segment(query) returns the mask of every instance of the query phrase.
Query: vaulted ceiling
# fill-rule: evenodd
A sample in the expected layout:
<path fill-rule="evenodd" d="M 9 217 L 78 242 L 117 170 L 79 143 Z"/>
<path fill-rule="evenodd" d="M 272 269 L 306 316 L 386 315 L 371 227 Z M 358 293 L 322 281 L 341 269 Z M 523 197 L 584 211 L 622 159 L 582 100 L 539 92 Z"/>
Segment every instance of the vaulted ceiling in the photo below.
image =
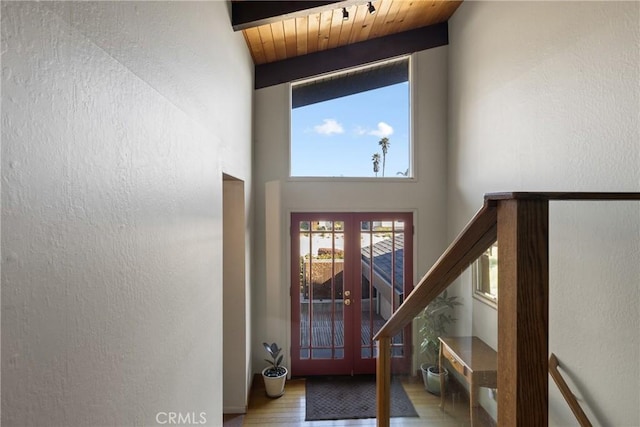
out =
<path fill-rule="evenodd" d="M 408 53 L 448 43 L 446 23 L 462 1 L 411 0 L 375 0 L 370 3 L 376 11 L 371 13 L 369 2 L 361 0 L 327 1 L 251 1 L 234 0 L 232 4 L 232 26 L 237 31 L 242 31 L 256 66 L 256 88 L 286 81 Z"/>

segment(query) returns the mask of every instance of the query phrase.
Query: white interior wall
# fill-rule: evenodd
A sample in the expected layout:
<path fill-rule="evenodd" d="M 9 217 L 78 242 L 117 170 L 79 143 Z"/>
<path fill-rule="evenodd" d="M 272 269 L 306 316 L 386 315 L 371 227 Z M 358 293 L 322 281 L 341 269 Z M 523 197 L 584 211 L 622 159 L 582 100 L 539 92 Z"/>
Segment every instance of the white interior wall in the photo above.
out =
<path fill-rule="evenodd" d="M 246 230 L 244 182 L 225 175 L 223 182 L 223 348 L 223 410 L 225 414 L 232 414 L 245 413 L 247 408 L 252 376 L 250 354 L 247 337 L 250 333 L 249 304 L 249 284 L 246 278 Z"/>
<path fill-rule="evenodd" d="M 75 426 L 156 425 L 158 412 L 178 411 L 201 424 L 220 425 L 222 407 L 222 171 L 251 183 L 251 131 L 253 67 L 242 34 L 232 33 L 227 2 L 2 2 L 2 424 L 7 426 L 44 425 Z M 252 198 L 249 185 L 245 197 Z"/>
<path fill-rule="evenodd" d="M 449 177 L 448 185 L 450 232 L 456 234 L 482 204 L 483 193 L 498 191 L 640 191 L 640 30 L 639 2 L 464 2 L 450 22 Z M 550 204 L 550 350 L 556 354 L 583 407 L 596 425 L 640 425 L 640 262 L 640 203 L 590 203 L 566 202 Z M 473 332 L 495 345 L 495 312 L 475 302 Z M 576 423 L 554 384 L 550 383 L 550 425 L 572 425 Z M 465 275 L 464 293 L 470 296 L 469 275 Z"/>
<path fill-rule="evenodd" d="M 254 171 L 256 195 L 254 275 L 253 300 L 254 319 L 253 360 L 255 372 L 264 366 L 261 341 L 276 340 L 285 347 L 288 357 L 290 338 L 290 260 L 289 214 L 295 211 L 402 211 L 415 212 L 415 277 L 420 278 L 445 249 L 446 159 L 447 46 L 416 53 L 412 59 L 412 101 L 414 110 L 415 180 L 403 182 L 378 180 L 293 180 L 288 178 L 289 123 L 290 105 L 288 83 L 255 91 L 255 166 Z"/>

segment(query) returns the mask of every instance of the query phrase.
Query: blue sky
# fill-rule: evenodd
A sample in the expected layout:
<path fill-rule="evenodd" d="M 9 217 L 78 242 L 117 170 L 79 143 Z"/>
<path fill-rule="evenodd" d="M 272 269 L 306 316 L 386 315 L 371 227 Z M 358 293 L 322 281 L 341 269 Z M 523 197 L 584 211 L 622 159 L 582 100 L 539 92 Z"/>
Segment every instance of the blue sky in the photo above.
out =
<path fill-rule="evenodd" d="M 371 158 L 376 151 L 382 157 L 382 152 L 378 142 L 383 136 L 389 138 L 390 144 L 386 158 L 385 177 L 398 177 L 397 172 L 405 172 L 409 166 L 409 86 L 407 81 L 399 84 L 332 100 L 297 108 L 292 110 L 291 131 L 291 176 L 316 176 L 375 177 Z M 382 159 L 378 176 L 382 177 Z"/>

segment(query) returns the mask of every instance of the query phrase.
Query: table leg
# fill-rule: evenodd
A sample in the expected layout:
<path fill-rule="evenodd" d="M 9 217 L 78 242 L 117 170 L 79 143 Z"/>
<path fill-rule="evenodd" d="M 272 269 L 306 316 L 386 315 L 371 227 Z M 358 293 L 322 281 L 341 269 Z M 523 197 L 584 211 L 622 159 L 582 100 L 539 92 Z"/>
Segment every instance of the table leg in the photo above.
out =
<path fill-rule="evenodd" d="M 472 427 L 474 426 L 475 412 L 475 408 L 477 405 L 477 395 L 478 391 L 475 385 L 473 380 L 473 376 L 471 376 L 469 387 L 470 400 L 470 426 Z"/>
<path fill-rule="evenodd" d="M 446 385 L 445 380 L 445 376 L 443 373 L 443 355 L 442 342 L 439 349 L 438 363 L 439 361 L 440 371 L 439 379 L 440 381 L 440 394 L 441 400 L 440 405 L 440 409 L 444 412 Z"/>

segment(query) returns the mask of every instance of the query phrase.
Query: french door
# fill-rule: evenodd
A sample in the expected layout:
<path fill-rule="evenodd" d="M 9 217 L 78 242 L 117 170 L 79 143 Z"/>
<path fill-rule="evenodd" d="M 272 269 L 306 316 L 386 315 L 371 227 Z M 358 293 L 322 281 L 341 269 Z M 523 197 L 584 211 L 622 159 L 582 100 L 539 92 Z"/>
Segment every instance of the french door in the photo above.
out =
<path fill-rule="evenodd" d="M 413 288 L 413 226 L 411 213 L 292 213 L 291 218 L 291 258 L 292 344 L 291 367 L 293 375 L 329 375 L 374 373 L 375 369 L 376 346 L 373 337 Z M 394 372 L 409 372 L 411 349 L 410 326 L 393 338 L 392 345 Z"/>

